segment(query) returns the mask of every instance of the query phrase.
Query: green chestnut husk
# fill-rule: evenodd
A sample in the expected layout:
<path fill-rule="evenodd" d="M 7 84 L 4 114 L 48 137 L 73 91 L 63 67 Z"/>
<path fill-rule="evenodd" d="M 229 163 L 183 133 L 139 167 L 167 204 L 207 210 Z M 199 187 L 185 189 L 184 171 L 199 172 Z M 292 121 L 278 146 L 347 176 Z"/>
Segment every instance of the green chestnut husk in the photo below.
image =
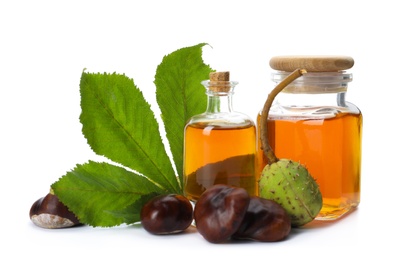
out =
<path fill-rule="evenodd" d="M 266 165 L 261 174 L 259 182 L 259 196 L 264 198 L 273 200 L 283 207 L 291 218 L 291 226 L 298 227 L 304 225 L 312 221 L 318 214 L 322 207 L 322 196 L 318 185 L 314 179 L 309 173 L 306 167 L 299 163 L 286 159 L 281 159 L 274 163 Z"/>

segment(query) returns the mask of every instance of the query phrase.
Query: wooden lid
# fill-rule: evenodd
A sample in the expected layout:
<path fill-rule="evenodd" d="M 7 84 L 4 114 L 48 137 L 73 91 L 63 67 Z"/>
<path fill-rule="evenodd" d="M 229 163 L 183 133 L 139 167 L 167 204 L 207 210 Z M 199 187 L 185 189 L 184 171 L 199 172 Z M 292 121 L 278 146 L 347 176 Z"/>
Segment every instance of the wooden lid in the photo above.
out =
<path fill-rule="evenodd" d="M 352 68 L 354 64 L 353 58 L 348 56 L 275 56 L 277 57 L 272 57 L 269 64 L 273 69 L 283 71 L 291 72 L 299 68 L 305 69 L 309 72 L 329 72 L 346 70 Z"/>

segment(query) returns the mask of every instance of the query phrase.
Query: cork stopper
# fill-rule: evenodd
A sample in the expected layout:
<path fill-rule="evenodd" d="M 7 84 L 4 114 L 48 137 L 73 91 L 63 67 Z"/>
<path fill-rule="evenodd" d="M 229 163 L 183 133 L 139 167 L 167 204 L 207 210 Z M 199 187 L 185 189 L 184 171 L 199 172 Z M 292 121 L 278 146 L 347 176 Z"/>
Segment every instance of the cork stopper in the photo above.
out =
<path fill-rule="evenodd" d="M 229 71 L 226 71 L 222 72 L 211 72 L 209 75 L 209 90 L 216 92 L 229 92 L 232 86 L 230 83 L 230 75 Z"/>
<path fill-rule="evenodd" d="M 299 68 L 305 69 L 309 72 L 334 72 L 346 70 L 352 68 L 354 64 L 353 58 L 348 56 L 275 56 L 277 57 L 272 57 L 269 63 L 272 69 L 288 72 L 291 72 Z"/>
<path fill-rule="evenodd" d="M 223 72 L 212 72 L 209 74 L 210 82 L 226 81 L 230 81 L 229 80 L 230 73 L 227 71 Z"/>

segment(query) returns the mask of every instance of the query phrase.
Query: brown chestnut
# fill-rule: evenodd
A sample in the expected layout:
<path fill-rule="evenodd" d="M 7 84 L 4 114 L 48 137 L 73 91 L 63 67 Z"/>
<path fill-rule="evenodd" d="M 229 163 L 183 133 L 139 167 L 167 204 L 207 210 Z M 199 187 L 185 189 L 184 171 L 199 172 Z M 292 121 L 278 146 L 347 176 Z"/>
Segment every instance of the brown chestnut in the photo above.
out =
<path fill-rule="evenodd" d="M 243 239 L 247 239 L 264 242 L 273 242 L 282 240 L 288 236 L 291 230 L 291 222 L 290 217 L 281 205 L 272 200 L 253 196 L 251 197 L 247 211 L 241 225 L 235 234 L 233 234 L 233 238 Z"/>
<path fill-rule="evenodd" d="M 46 195 L 46 196 L 35 201 L 30 209 L 29 215 L 32 222 L 39 227 L 51 229 L 64 228 L 76 226 L 81 224 L 76 216 L 60 201 L 56 195 L 50 193 Z"/>
<path fill-rule="evenodd" d="M 216 184 L 205 191 L 196 202 L 194 213 L 194 217 L 197 230 L 206 240 L 212 243 L 220 243 L 225 241 L 231 237 L 238 229 L 245 215 L 245 213 L 248 207 L 250 198 L 248 192 L 244 189 L 221 184 Z"/>
<path fill-rule="evenodd" d="M 147 202 L 142 208 L 140 216 L 142 226 L 150 233 L 158 235 L 180 233 L 189 227 L 193 220 L 193 208 L 191 202 L 184 196 L 176 194 L 168 194 L 166 195 L 158 195 Z"/>

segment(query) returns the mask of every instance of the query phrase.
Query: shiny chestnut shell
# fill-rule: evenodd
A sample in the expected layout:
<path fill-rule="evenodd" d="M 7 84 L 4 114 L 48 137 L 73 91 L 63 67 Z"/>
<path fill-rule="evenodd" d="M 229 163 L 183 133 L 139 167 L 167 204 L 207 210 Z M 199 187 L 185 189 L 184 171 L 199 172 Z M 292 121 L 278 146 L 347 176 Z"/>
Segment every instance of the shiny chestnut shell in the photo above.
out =
<path fill-rule="evenodd" d="M 220 243 L 225 241 L 231 237 L 238 229 L 245 215 L 250 199 L 248 192 L 244 189 L 221 184 L 216 184 L 205 191 L 196 202 L 194 213 L 194 218 L 198 232 L 208 241 L 212 243 Z"/>
<path fill-rule="evenodd" d="M 50 193 L 46 195 L 46 196 L 35 201 L 30 209 L 29 215 L 32 222 L 39 227 L 51 229 L 64 228 L 76 226 L 81 225 L 81 224 L 77 217 L 60 201 L 56 195 Z"/>
<path fill-rule="evenodd" d="M 190 201 L 184 196 L 176 194 L 169 194 L 165 195 L 158 195 L 147 202 L 142 208 L 140 216 L 142 226 L 150 233 L 158 235 L 180 233 L 190 226 L 193 220 L 193 208 Z"/>
<path fill-rule="evenodd" d="M 251 197 L 247 211 L 241 225 L 237 231 L 233 236 L 233 238 L 243 239 L 247 239 L 264 242 L 273 242 L 282 240 L 288 236 L 291 230 L 291 222 L 290 217 L 281 205 L 272 200 L 253 196 Z"/>

